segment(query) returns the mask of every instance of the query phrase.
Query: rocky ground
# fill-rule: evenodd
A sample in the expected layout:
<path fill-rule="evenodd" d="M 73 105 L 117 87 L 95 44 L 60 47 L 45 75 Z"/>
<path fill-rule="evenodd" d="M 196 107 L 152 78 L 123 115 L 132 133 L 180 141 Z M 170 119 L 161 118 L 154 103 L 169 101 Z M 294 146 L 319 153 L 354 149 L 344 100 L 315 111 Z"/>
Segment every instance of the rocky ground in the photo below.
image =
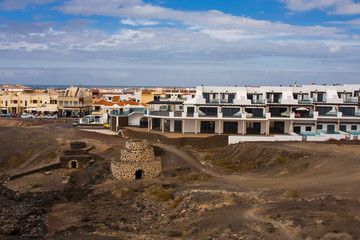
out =
<path fill-rule="evenodd" d="M 1 174 L 5 174 L 0 200 L 0 239 L 249 239 L 360 239 L 360 149 L 357 142 L 300 143 L 243 143 L 215 149 L 199 149 L 187 145 L 183 147 L 160 144 L 164 151 L 161 155 L 164 173 L 158 178 L 150 180 L 120 181 L 113 179 L 109 171 L 109 160 L 117 155 L 124 142 L 122 138 L 81 131 L 71 127 L 71 122 L 43 123 L 0 120 L 0 162 Z M 7 181 L 7 174 L 14 175 L 37 167 L 56 162 L 61 153 L 73 140 L 81 140 L 96 148 L 92 151 L 104 159 L 88 165 L 81 170 L 57 169 L 48 173 L 42 172 Z"/>

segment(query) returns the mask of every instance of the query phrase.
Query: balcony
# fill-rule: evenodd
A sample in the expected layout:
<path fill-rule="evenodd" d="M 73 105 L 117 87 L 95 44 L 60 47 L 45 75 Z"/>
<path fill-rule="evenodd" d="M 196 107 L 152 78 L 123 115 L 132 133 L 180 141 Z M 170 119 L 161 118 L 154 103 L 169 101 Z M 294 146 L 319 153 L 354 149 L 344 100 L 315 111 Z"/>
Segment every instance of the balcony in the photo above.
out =
<path fill-rule="evenodd" d="M 169 116 L 170 111 L 149 111 L 149 115 L 160 116 Z"/>
<path fill-rule="evenodd" d="M 312 118 L 315 116 L 312 114 L 307 114 L 295 113 L 294 117 L 295 115 L 295 118 Z"/>
<path fill-rule="evenodd" d="M 242 113 L 228 114 L 224 114 L 223 112 L 223 117 L 228 118 L 242 118 Z"/>
<path fill-rule="evenodd" d="M 174 117 L 182 117 L 182 113 L 184 112 L 180 111 L 177 111 L 175 112 L 174 113 Z"/>
<path fill-rule="evenodd" d="M 206 113 L 208 114 L 199 111 L 199 117 L 218 117 L 217 113 Z"/>
<path fill-rule="evenodd" d="M 267 103 L 281 103 L 281 99 L 267 99 Z"/>
<path fill-rule="evenodd" d="M 326 98 L 319 99 L 315 98 L 313 98 L 313 102 L 324 102 L 325 103 L 326 102 Z"/>
<path fill-rule="evenodd" d="M 310 99 L 301 99 L 303 100 L 298 100 L 298 103 L 301 104 L 312 104 L 312 100 Z"/>
<path fill-rule="evenodd" d="M 344 103 L 358 103 L 358 99 L 356 98 L 346 98 L 348 99 L 344 99 Z"/>
<path fill-rule="evenodd" d="M 264 104 L 267 102 L 264 100 L 252 100 L 252 104 Z"/>
<path fill-rule="evenodd" d="M 255 114 L 255 115 L 251 113 L 246 113 L 246 118 L 266 118 L 266 115 L 259 114 Z"/>

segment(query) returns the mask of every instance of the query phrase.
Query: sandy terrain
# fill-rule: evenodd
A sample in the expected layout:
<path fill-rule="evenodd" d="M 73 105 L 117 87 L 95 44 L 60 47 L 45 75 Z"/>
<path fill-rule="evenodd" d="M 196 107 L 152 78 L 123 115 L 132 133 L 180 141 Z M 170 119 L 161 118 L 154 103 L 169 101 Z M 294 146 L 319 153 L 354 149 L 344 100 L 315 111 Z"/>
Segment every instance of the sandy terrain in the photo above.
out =
<path fill-rule="evenodd" d="M 264 143 L 238 144 L 225 147 L 204 149 L 204 145 L 213 146 L 218 141 L 215 137 L 201 136 L 203 144 L 194 136 L 184 142 L 194 142 L 194 146 L 167 145 L 166 138 L 162 138 L 160 146 L 166 151 L 161 155 L 164 174 L 158 178 L 150 180 L 122 181 L 114 180 L 108 172 L 109 159 L 117 156 L 119 148 L 124 145 L 124 140 L 118 137 L 82 131 L 68 127 L 72 123 L 60 122 L 42 123 L 1 120 L 0 124 L 0 166 L 3 174 L 15 174 L 58 161 L 59 154 L 74 140 L 82 140 L 96 148 L 92 151 L 106 160 L 84 168 L 79 172 L 74 173 L 69 170 L 61 169 L 54 171 L 49 175 L 39 173 L 6 182 L 5 186 L 20 192 L 36 192 L 61 191 L 60 197 L 22 199 L 14 200 L 2 195 L 0 199 L 1 212 L 0 219 L 0 239 L 35 238 L 62 239 L 266 239 L 360 239 L 360 150 L 358 142 L 345 141 L 322 143 Z M 39 188 L 31 188 L 35 183 L 40 184 Z M 64 176 L 68 176 L 70 181 L 64 182 Z M 159 135 L 155 132 L 152 138 L 157 139 Z"/>

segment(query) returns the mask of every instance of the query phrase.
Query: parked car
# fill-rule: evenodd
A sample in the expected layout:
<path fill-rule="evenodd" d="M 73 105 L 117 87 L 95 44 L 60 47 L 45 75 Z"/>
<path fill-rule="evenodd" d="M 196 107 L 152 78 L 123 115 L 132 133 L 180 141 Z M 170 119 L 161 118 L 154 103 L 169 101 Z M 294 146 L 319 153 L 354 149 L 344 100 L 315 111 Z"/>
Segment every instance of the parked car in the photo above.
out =
<path fill-rule="evenodd" d="M 55 116 L 50 115 L 50 114 L 47 115 L 43 118 L 46 119 L 55 119 Z"/>
<path fill-rule="evenodd" d="M 79 122 L 79 120 L 77 119 L 73 121 L 73 127 L 74 127 L 78 126 Z"/>
<path fill-rule="evenodd" d="M 0 113 L 0 117 L 6 117 L 7 115 L 8 114 L 2 113 Z"/>
<path fill-rule="evenodd" d="M 103 128 L 108 128 L 109 130 L 110 126 L 109 124 L 105 124 L 104 123 Z"/>

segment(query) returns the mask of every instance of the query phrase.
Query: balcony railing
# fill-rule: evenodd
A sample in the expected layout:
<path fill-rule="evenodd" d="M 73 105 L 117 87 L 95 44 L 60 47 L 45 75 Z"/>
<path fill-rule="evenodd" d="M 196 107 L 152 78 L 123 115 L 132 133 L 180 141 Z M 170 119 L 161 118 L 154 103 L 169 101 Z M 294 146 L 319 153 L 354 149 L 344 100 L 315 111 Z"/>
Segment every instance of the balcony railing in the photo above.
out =
<path fill-rule="evenodd" d="M 266 115 L 256 114 L 254 115 L 250 113 L 247 113 L 246 116 L 246 118 L 266 118 Z"/>
<path fill-rule="evenodd" d="M 311 104 L 312 102 L 312 100 L 310 99 L 301 99 L 303 100 L 298 100 L 298 103 L 301 104 Z"/>
<path fill-rule="evenodd" d="M 149 111 L 149 115 L 162 116 L 169 116 L 170 111 Z"/>
<path fill-rule="evenodd" d="M 208 112 L 208 114 L 201 112 L 199 112 L 199 117 L 217 117 L 217 113 L 211 113 L 209 114 Z"/>
<path fill-rule="evenodd" d="M 252 100 L 252 103 L 255 104 L 265 104 L 266 101 L 264 100 Z"/>
<path fill-rule="evenodd" d="M 357 103 L 358 101 L 357 97 L 356 99 L 344 99 L 344 103 Z"/>
<path fill-rule="evenodd" d="M 281 99 L 276 99 L 278 100 L 274 99 L 267 99 L 267 102 L 270 103 L 281 103 Z"/>
<path fill-rule="evenodd" d="M 316 102 L 326 102 L 326 98 L 319 99 L 315 98 L 313 98 L 313 101 Z"/>
<path fill-rule="evenodd" d="M 295 118 L 313 118 L 313 114 L 305 114 L 295 113 Z"/>
<path fill-rule="evenodd" d="M 187 117 L 194 117 L 194 113 L 192 112 L 187 112 Z"/>
<path fill-rule="evenodd" d="M 223 112 L 223 117 L 225 117 L 230 118 L 228 117 L 242 118 L 242 114 L 241 113 L 229 114 L 224 114 Z"/>
<path fill-rule="evenodd" d="M 181 117 L 182 115 L 182 111 L 178 111 L 174 112 L 174 117 Z"/>

